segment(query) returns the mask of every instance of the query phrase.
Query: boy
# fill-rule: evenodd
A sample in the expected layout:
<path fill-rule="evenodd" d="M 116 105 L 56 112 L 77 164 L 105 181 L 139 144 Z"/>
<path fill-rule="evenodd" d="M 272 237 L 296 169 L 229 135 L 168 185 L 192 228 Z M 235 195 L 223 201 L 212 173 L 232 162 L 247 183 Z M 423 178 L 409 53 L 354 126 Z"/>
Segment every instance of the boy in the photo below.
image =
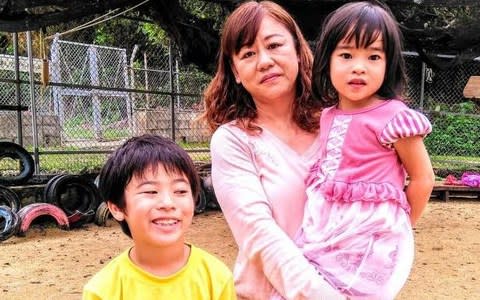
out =
<path fill-rule="evenodd" d="M 133 246 L 113 259 L 86 284 L 83 290 L 83 299 L 220 299 L 236 299 L 232 274 L 226 265 L 207 252 L 185 242 L 185 233 L 192 221 L 194 213 L 194 202 L 200 190 L 199 179 L 192 161 L 186 152 L 172 141 L 158 136 L 150 135 L 130 138 L 110 156 L 100 173 L 99 188 L 113 216 L 120 224 L 123 232 L 133 239 Z"/>

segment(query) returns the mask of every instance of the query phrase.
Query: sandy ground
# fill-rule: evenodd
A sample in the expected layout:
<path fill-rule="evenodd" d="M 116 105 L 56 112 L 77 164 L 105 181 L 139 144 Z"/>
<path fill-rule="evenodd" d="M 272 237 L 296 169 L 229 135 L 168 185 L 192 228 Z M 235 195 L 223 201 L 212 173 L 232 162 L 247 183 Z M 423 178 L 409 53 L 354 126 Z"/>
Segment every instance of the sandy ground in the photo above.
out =
<path fill-rule="evenodd" d="M 25 238 L 15 237 L 0 243 L 0 299 L 80 299 L 82 287 L 93 274 L 105 265 L 108 261 L 130 245 L 130 241 L 121 231 L 118 225 L 112 221 L 108 227 L 99 227 L 91 223 L 83 228 L 67 231 L 63 231 L 51 226 L 36 225 L 29 229 Z M 480 299 L 480 201 L 466 201 L 457 200 L 446 203 L 432 200 L 416 229 L 416 259 L 409 281 L 397 299 Z M 194 217 L 194 222 L 189 234 L 189 241 L 215 254 L 232 268 L 237 249 L 221 212 L 217 211 L 210 211 Z"/>

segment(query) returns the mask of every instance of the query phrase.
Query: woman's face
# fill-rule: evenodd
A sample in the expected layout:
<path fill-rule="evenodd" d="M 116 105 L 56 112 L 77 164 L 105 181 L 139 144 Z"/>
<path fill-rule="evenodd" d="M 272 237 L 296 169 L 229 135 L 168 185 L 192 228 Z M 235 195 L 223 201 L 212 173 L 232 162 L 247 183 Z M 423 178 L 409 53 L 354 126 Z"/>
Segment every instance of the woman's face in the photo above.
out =
<path fill-rule="evenodd" d="M 252 96 L 257 105 L 260 103 L 271 103 L 277 100 L 284 101 L 288 100 L 293 101 L 296 93 L 296 81 L 298 73 L 299 63 L 299 59 L 291 33 L 287 30 L 285 26 L 269 16 L 265 16 L 261 23 L 256 37 L 252 45 L 244 45 L 237 54 L 233 55 L 233 59 L 232 69 L 237 83 L 242 85 Z"/>

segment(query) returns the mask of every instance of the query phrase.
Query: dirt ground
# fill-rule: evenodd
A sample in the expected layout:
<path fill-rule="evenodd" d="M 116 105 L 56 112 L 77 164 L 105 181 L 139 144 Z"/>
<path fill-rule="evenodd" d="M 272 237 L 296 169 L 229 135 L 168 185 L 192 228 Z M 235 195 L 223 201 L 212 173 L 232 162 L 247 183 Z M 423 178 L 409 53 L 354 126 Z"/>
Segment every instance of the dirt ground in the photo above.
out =
<path fill-rule="evenodd" d="M 64 232 L 52 226 L 37 225 L 29 229 L 25 238 L 14 237 L 0 243 L 0 299 L 81 299 L 82 285 L 113 257 L 129 246 L 131 242 L 121 231 L 118 225 L 112 221 L 107 228 L 91 224 L 82 228 Z M 416 259 L 409 281 L 397 299 L 480 299 L 480 201 L 466 201 L 457 200 L 446 203 L 432 200 L 416 229 Z M 215 254 L 232 268 L 237 249 L 221 212 L 217 211 L 209 211 L 195 217 L 188 237 L 191 242 Z"/>

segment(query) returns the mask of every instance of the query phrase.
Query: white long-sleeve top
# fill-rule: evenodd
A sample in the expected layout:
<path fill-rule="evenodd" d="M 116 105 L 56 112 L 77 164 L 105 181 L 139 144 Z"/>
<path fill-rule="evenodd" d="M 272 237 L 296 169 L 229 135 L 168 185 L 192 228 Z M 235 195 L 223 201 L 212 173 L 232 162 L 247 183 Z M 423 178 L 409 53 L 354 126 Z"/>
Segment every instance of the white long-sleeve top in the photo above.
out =
<path fill-rule="evenodd" d="M 299 154 L 266 129 L 259 135 L 249 135 L 231 122 L 218 128 L 211 140 L 212 176 L 214 189 L 222 210 L 239 248 L 238 255 L 234 269 L 235 286 L 239 299 L 269 299 L 276 292 L 288 299 L 345 299 L 328 284 L 318 274 L 292 240 L 301 226 L 306 198 L 304 181 L 319 152 L 320 144 L 318 138 L 304 153 Z"/>

